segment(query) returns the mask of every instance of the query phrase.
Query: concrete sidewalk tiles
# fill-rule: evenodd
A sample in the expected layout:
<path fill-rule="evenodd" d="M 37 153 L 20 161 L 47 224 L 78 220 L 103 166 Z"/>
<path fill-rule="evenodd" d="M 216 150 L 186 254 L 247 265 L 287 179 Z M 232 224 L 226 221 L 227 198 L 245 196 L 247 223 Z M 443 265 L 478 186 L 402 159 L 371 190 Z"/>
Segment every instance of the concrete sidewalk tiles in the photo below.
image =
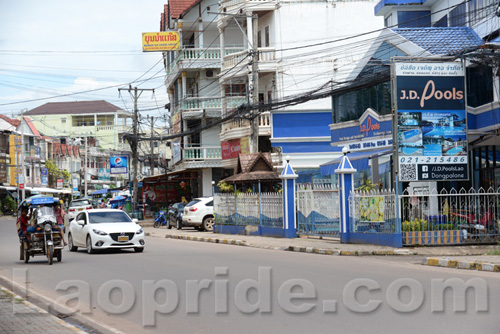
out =
<path fill-rule="evenodd" d="M 33 304 L 25 300 L 11 291 L 0 286 L 0 333 L 19 334 L 31 333 L 44 334 L 85 334 L 86 332 L 56 317 Z"/>
<path fill-rule="evenodd" d="M 366 256 L 370 255 L 381 256 L 404 255 L 416 255 L 411 250 L 398 249 L 383 251 L 378 250 L 368 251 L 369 250 L 350 251 L 312 247 L 294 246 L 283 246 L 261 245 L 256 245 L 250 244 L 243 240 L 222 238 L 216 238 L 202 237 L 183 235 L 166 234 L 165 238 L 184 240 L 206 242 L 232 245 L 247 246 L 257 248 L 287 251 L 307 253 L 327 255 L 356 256 Z"/>
<path fill-rule="evenodd" d="M 444 258 L 425 258 L 423 262 L 424 265 L 442 267 L 461 269 L 473 270 L 493 272 L 500 272 L 500 264 L 489 263 L 476 261 L 463 261 L 454 259 Z"/>

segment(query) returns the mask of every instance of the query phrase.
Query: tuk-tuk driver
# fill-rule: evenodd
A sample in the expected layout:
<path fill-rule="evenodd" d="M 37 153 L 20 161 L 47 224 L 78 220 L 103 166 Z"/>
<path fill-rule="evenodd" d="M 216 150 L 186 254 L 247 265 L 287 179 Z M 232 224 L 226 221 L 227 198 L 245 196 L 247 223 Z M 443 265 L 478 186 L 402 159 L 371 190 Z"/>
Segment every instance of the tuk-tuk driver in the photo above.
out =
<path fill-rule="evenodd" d="M 24 235 L 28 232 L 33 232 L 35 231 L 34 227 L 28 222 L 30 221 L 32 216 L 32 212 L 31 209 L 24 205 L 21 209 L 21 214 L 18 221 L 18 233 L 20 237 Z"/>

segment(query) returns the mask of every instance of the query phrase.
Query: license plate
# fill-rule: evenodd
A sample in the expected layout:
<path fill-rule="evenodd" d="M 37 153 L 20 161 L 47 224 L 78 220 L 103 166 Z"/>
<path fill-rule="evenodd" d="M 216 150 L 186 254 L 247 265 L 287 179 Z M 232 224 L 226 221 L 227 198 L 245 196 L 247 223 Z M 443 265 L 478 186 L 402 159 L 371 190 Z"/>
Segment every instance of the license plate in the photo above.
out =
<path fill-rule="evenodd" d="M 84 208 L 79 208 L 78 211 L 82 211 L 83 209 Z"/>
<path fill-rule="evenodd" d="M 118 241 L 129 241 L 129 240 L 128 236 L 118 236 Z"/>

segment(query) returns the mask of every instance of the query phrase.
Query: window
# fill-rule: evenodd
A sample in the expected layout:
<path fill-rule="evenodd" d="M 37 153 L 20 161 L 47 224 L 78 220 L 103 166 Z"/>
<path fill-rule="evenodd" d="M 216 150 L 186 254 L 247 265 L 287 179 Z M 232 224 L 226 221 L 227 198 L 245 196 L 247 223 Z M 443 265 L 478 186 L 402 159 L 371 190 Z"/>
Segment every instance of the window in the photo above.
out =
<path fill-rule="evenodd" d="M 464 2 L 458 6 L 450 12 L 450 26 L 453 27 L 461 27 L 466 26 L 466 3 Z"/>
<path fill-rule="evenodd" d="M 431 18 L 430 11 L 398 11 L 398 27 L 401 28 L 431 27 Z"/>
<path fill-rule="evenodd" d="M 225 95 L 228 96 L 245 96 L 246 94 L 246 85 L 244 84 L 230 84 L 225 87 Z"/>
<path fill-rule="evenodd" d="M 270 39 L 269 26 L 266 26 L 265 29 L 265 47 L 270 47 Z"/>
<path fill-rule="evenodd" d="M 377 85 L 352 91 L 339 95 L 333 97 L 333 106 L 334 110 L 333 115 L 333 123 L 357 120 L 365 112 L 367 108 L 371 108 L 376 111 L 381 115 L 391 114 L 391 85 L 389 81 Z"/>
<path fill-rule="evenodd" d="M 469 5 L 469 25 L 472 26 L 479 22 L 486 17 L 495 12 L 496 6 L 491 5 L 497 1 L 493 0 L 470 0 Z"/>
<path fill-rule="evenodd" d="M 94 126 L 95 124 L 94 116 L 92 115 L 90 116 L 77 116 L 73 117 L 73 126 L 79 127 L 84 126 Z"/>
<path fill-rule="evenodd" d="M 467 79 L 467 102 L 468 106 L 473 107 L 477 107 L 489 103 L 493 102 L 493 76 L 492 69 L 487 66 L 477 66 L 475 67 L 469 67 L 466 69 Z"/>
<path fill-rule="evenodd" d="M 448 15 L 444 15 L 442 18 L 437 21 L 434 25 L 434 27 L 447 27 L 448 25 L 448 21 L 447 23 L 448 17 Z"/>

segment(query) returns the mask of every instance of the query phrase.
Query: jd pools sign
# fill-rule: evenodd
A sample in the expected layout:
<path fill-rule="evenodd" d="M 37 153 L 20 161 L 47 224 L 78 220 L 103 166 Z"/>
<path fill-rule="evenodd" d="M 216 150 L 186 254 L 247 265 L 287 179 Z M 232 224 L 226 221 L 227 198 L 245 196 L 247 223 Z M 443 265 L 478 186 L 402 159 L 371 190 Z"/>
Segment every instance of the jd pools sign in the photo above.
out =
<path fill-rule="evenodd" d="M 393 99 L 396 98 L 397 114 L 397 130 L 395 134 L 395 139 L 397 143 L 399 181 L 429 181 L 466 180 L 468 176 L 467 141 L 467 125 L 466 121 L 464 69 L 461 63 L 454 62 L 440 63 L 397 62 L 393 64 L 393 71 L 395 75 Z"/>

